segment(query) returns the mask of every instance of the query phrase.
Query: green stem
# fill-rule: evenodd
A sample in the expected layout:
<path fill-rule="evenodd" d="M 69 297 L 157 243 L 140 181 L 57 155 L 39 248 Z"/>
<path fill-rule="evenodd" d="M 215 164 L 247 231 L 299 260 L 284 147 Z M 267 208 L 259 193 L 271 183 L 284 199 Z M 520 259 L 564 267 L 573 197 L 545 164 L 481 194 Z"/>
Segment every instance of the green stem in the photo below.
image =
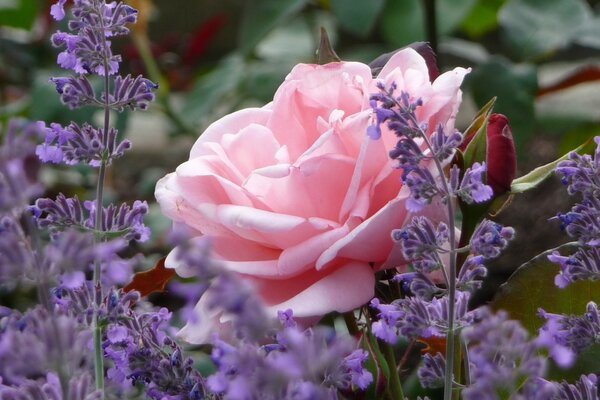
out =
<path fill-rule="evenodd" d="M 98 295 L 95 300 L 96 305 L 93 320 L 94 364 L 96 389 L 101 393 L 101 400 L 105 398 L 104 387 L 104 359 L 102 345 L 102 329 L 99 324 L 98 313 L 102 300 L 102 296 Z M 95 220 L 96 242 L 101 242 L 102 222 L 103 196 L 107 164 L 106 156 L 103 156 L 99 168 L 95 200 Z M 109 92 L 110 88 L 109 71 L 109 64 L 106 52 L 104 52 L 104 105 L 103 148 L 107 150 L 110 125 L 110 107 Z M 94 268 L 93 280 L 96 288 L 101 284 L 101 263 L 97 259 Z M 103 48 L 107 49 L 106 37 L 104 33 L 105 28 L 102 17 L 100 21 L 102 32 Z M 102 15 L 101 11 L 97 9 L 98 15 Z M 101 293 L 101 291 L 96 291 L 96 293 Z"/>
<path fill-rule="evenodd" d="M 453 386 L 453 374 L 455 355 L 455 313 L 456 291 L 457 257 L 457 247 L 455 233 L 455 213 L 453 201 L 447 179 L 445 177 L 444 169 L 440 161 L 437 157 L 433 157 L 438 173 L 441 178 L 442 188 L 446 196 L 446 201 L 448 216 L 449 240 L 450 249 L 449 252 L 450 259 L 447 277 L 448 295 L 448 331 L 446 337 L 446 365 L 444 383 L 444 400 L 452 400 Z M 421 134 L 431 154 L 435 154 L 433 147 L 425 132 L 421 130 Z M 412 120 L 415 126 L 419 126 L 416 120 Z"/>
<path fill-rule="evenodd" d="M 393 347 L 387 343 L 379 340 L 380 347 L 383 351 L 384 357 L 388 365 L 389 370 L 389 374 L 388 391 L 391 392 L 391 397 L 396 400 L 403 400 L 405 399 L 398 371 Z"/>

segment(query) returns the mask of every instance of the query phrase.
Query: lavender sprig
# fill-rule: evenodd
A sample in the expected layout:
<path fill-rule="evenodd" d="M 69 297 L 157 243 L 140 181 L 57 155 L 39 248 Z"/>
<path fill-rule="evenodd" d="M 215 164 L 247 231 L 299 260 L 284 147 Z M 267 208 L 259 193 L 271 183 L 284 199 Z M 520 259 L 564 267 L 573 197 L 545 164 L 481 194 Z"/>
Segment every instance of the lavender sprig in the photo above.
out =
<path fill-rule="evenodd" d="M 370 96 L 376 122 L 366 133 L 373 139 L 377 139 L 382 135 L 381 125 L 385 124 L 399 139 L 397 145 L 390 153 L 390 157 L 398 161 L 398 168 L 402 169 L 402 181 L 410 190 L 410 196 L 406 203 L 407 211 L 419 212 L 432 203 L 434 198 L 439 198 L 447 207 L 448 223 L 436 226 L 424 217 L 414 218 L 405 229 L 394 231 L 393 238 L 401 242 L 403 254 L 417 272 L 423 275 L 441 267 L 447 288 L 444 304 L 446 308 L 444 332 L 447 342 L 447 366 L 453 366 L 456 311 L 454 304 L 464 296 L 457 293 L 457 253 L 455 233 L 455 219 L 454 198 L 459 197 L 468 203 L 488 201 L 493 193 L 492 188 L 483 183 L 485 164 L 475 164 L 463 172 L 462 180 L 457 166 L 452 168 L 449 181 L 445 176 L 444 167 L 462 141 L 462 134 L 456 132 L 446 133 L 442 125 L 437 126 L 429 137 L 427 124 L 419 122 L 415 112 L 423 103 L 421 99 L 414 99 L 406 92 L 395 94 L 397 87 L 393 82 L 387 89 L 381 82 L 378 86 L 380 92 Z M 424 299 L 401 299 L 393 306 L 383 306 L 376 302 L 371 304 L 380 310 L 380 320 L 373 325 L 379 330 L 379 337 L 394 340 L 396 327 L 404 335 L 413 333 L 404 330 L 404 320 L 427 321 L 428 310 L 426 303 L 430 298 L 432 307 L 438 301 L 424 279 L 417 279 L 418 293 L 425 295 Z M 491 257 L 495 254 L 493 250 L 505 247 L 510 230 L 499 231 L 507 236 L 504 241 L 498 240 L 498 235 L 494 235 L 493 225 L 485 224 L 474 238 L 474 249 L 480 254 Z M 479 262 L 470 269 L 471 274 L 461 276 L 461 285 L 468 290 L 473 290 L 477 285 L 476 281 L 485 275 L 484 267 Z M 452 369 L 447 367 L 444 379 L 445 384 L 444 399 L 449 400 L 452 395 Z M 449 269 L 443 268 L 440 255 L 447 252 L 449 256 Z M 436 172 L 436 177 L 425 162 L 432 163 Z M 420 311 L 410 309 L 409 304 L 419 307 Z M 448 241 L 449 250 L 441 247 Z"/>
<path fill-rule="evenodd" d="M 595 138 L 597 146 L 593 157 L 589 155 L 580 155 L 575 152 L 571 152 L 568 159 L 559 163 L 556 169 L 556 173 L 561 176 L 561 180 L 567 187 L 568 193 L 572 195 L 578 193 L 582 196 L 581 202 L 574 205 L 569 213 L 559 213 L 555 218 L 560 220 L 562 230 L 566 231 L 568 235 L 578 241 L 578 250 L 570 256 L 563 256 L 557 251 L 548 256 L 549 260 L 560 265 L 560 272 L 555 279 L 555 283 L 558 287 L 563 288 L 578 280 L 596 280 L 600 278 L 600 252 L 598 248 L 600 241 L 600 136 Z"/>

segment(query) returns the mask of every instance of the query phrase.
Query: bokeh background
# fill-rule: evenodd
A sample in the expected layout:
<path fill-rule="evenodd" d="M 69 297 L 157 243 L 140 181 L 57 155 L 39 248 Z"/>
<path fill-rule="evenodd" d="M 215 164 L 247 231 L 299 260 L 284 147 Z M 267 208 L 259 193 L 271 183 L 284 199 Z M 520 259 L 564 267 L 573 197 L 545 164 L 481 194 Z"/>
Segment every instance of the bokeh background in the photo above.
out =
<path fill-rule="evenodd" d="M 368 63 L 378 56 L 417 41 L 429 41 L 437 53 L 441 71 L 460 66 L 473 68 L 464 86 L 464 103 L 457 126 L 464 129 L 478 109 L 496 95 L 495 111 L 509 116 L 519 153 L 519 175 L 552 160 L 600 132 L 600 0 L 176 0 L 128 0 L 141 14 L 133 34 L 113 44 L 124 58 L 123 72 L 145 75 L 160 84 L 157 101 L 148 112 L 131 114 L 125 112 L 114 119 L 122 134 L 133 140 L 134 150 L 116 164 L 109 179 L 109 195 L 115 198 L 152 200 L 155 181 L 184 161 L 191 145 L 211 121 L 239 108 L 266 105 L 290 69 L 299 62 L 315 62 L 320 27 L 325 27 L 340 59 Z M 62 106 L 48 77 L 64 75 L 55 65 L 57 51 L 50 46 L 49 37 L 57 29 L 68 29 L 49 18 L 50 0 L 0 0 L 0 122 L 16 116 L 61 123 L 98 119 L 93 108 L 71 111 Z M 506 255 L 492 266 L 486 292 L 481 298 L 484 302 L 517 266 L 543 250 L 567 241 L 555 222 L 547 221 L 559 210 L 569 209 L 569 200 L 557 179 L 551 179 L 535 190 L 516 197 L 498 219 L 516 228 L 519 239 L 512 244 Z M 94 186 L 94 174 L 84 168 L 45 170 L 43 177 L 52 195 L 60 191 L 89 199 Z M 144 249 L 149 267 L 166 252 L 161 238 L 170 226 L 153 203 L 148 222 L 156 234 Z"/>

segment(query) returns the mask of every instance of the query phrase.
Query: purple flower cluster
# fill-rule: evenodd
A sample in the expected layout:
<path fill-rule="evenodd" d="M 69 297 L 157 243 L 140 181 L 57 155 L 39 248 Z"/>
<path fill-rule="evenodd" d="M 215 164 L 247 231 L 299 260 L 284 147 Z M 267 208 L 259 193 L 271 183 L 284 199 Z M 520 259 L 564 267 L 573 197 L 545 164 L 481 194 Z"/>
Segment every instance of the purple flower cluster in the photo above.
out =
<path fill-rule="evenodd" d="M 376 298 L 371 301 L 371 307 L 377 310 L 378 320 L 372 323 L 373 334 L 380 339 L 392 344 L 396 343 L 399 336 L 410 339 L 437 337 L 445 337 L 448 327 L 448 297 L 434 298 L 429 301 L 416 297 L 408 297 L 394 300 L 391 304 L 383 304 Z M 457 292 L 455 307 L 455 320 L 462 326 L 467 326 L 476 318 L 478 311 L 468 311 L 469 292 Z"/>
<path fill-rule="evenodd" d="M 0 310 L 0 399 L 67 399 L 66 390 L 69 390 L 69 399 L 86 400 L 99 398 L 99 393 L 95 391 L 89 374 L 91 362 L 88 346 L 91 338 L 91 331 L 82 328 L 74 318 L 65 314 L 52 312 L 40 307 L 29 310 L 24 314 L 6 309 Z"/>
<path fill-rule="evenodd" d="M 53 46 L 66 48 L 58 56 L 57 62 L 62 68 L 74 70 L 77 74 L 84 74 L 111 75 L 117 73 L 118 65 L 121 60 L 120 56 L 111 54 L 111 42 L 107 39 L 117 36 L 127 34 L 129 31 L 125 24 L 135 23 L 137 19 L 137 10 L 120 2 L 107 3 L 100 0 L 75 0 L 72 10 L 73 17 L 69 22 L 69 28 L 74 34 L 65 33 L 59 31 L 52 36 Z M 57 20 L 62 20 L 65 16 L 64 6 L 67 0 L 59 0 L 51 9 L 52 16 Z"/>
<path fill-rule="evenodd" d="M 235 347 L 218 339 L 213 347 L 212 358 L 218 369 L 216 373 L 208 378 L 207 384 L 210 390 L 232 399 L 248 398 L 249 393 L 252 398 L 269 399 L 338 399 L 338 390 L 349 390 L 354 386 L 364 390 L 371 382 L 373 377 L 363 366 L 369 355 L 363 350 L 355 350 L 354 341 L 348 337 L 338 337 L 332 329 L 324 327 L 317 327 L 303 331 L 290 323 L 291 311 L 282 314 L 286 326 L 276 334 L 276 342 L 263 346 L 245 342 Z"/>
<path fill-rule="evenodd" d="M 81 127 L 73 122 L 65 127 L 53 122 L 46 130 L 45 142 L 37 146 L 36 153 L 41 161 L 55 163 L 55 164 L 64 163 L 68 165 L 85 164 L 98 168 L 102 162 L 109 164 L 115 159 L 123 156 L 125 152 L 131 148 L 130 140 L 123 140 L 117 144 L 117 130 L 111 127 L 106 134 L 102 128 L 95 128 L 85 122 Z"/>
<path fill-rule="evenodd" d="M 394 83 L 387 89 L 379 83 L 380 92 L 371 96 L 371 104 L 374 110 L 376 118 L 376 124 L 370 126 L 367 133 L 373 139 L 378 139 L 381 135 L 381 124 L 386 124 L 389 130 L 395 133 L 399 138 L 395 148 L 390 151 L 390 157 L 398 161 L 398 168 L 402 169 L 402 182 L 410 188 L 411 198 L 407 203 L 408 211 L 419 211 L 431 202 L 434 197 L 439 196 L 445 201 L 456 195 L 468 203 L 480 203 L 491 199 L 493 192 L 490 186 L 483 184 L 483 178 L 486 170 L 485 163 L 477 163 L 464 171 L 461 181 L 459 168 L 453 167 L 451 174 L 450 185 L 442 185 L 436 180 L 427 166 L 421 162 L 425 160 L 434 160 L 441 165 L 447 163 L 462 141 L 463 137 L 461 133 L 455 131 L 450 133 L 445 132 L 443 126 L 439 125 L 429 138 L 425 133 L 428 127 L 424 124 L 418 122 L 415 111 L 423 102 L 419 99 L 413 100 L 409 94 L 402 91 L 398 97 L 395 93 L 397 87 Z"/>
<path fill-rule="evenodd" d="M 95 202 L 91 201 L 81 202 L 77 196 L 67 199 L 63 194 L 59 194 L 56 200 L 45 198 L 38 199 L 30 209 L 36 217 L 37 224 L 42 229 L 47 229 L 52 233 L 59 232 L 69 227 L 76 227 L 80 229 L 93 231 L 95 229 L 96 209 Z M 110 237 L 121 236 L 126 240 L 134 240 L 140 242 L 146 241 L 150 235 L 150 230 L 143 224 L 143 217 L 148 211 L 147 202 L 136 200 L 131 207 L 124 203 L 118 207 L 111 205 L 102 208 L 101 214 L 102 224 L 100 233 Z"/>
<path fill-rule="evenodd" d="M 581 316 L 556 314 L 548 313 L 541 309 L 539 311 L 540 316 L 547 321 L 540 331 L 540 337 L 542 337 L 550 343 L 557 346 L 564 352 L 569 351 L 578 354 L 592 345 L 600 342 L 600 312 L 597 306 L 594 302 L 588 302 L 585 314 Z"/>
<path fill-rule="evenodd" d="M 39 164 L 35 157 L 35 147 L 37 142 L 44 137 L 44 124 L 40 122 L 34 123 L 19 119 L 13 119 L 7 125 L 0 136 L 2 140 L 0 147 L 0 213 L 18 216 L 31 199 L 42 192 L 43 188 L 37 179 Z"/>
<path fill-rule="evenodd" d="M 600 137 L 596 137 L 595 141 L 597 145 L 594 156 L 586 155 L 580 155 L 574 151 L 570 153 L 568 159 L 559 163 L 556 169 L 556 173 L 561 176 L 562 182 L 566 185 L 569 194 L 580 193 L 582 197 L 581 201 L 573 206 L 569 213 L 559 213 L 556 218 L 560 220 L 562 229 L 566 231 L 569 236 L 578 240 L 579 248 L 574 254 L 567 256 L 562 256 L 558 252 L 554 252 L 548 257 L 551 261 L 560 265 L 561 270 L 555 279 L 555 283 L 558 287 L 563 288 L 578 280 L 596 280 L 600 278 L 600 225 Z"/>
<path fill-rule="evenodd" d="M 510 320 L 505 312 L 500 312 L 494 315 L 486 309 L 482 309 L 482 314 L 478 323 L 463 330 L 463 336 L 468 344 L 468 360 L 470 368 L 470 377 L 471 385 L 462 391 L 463 398 L 467 400 L 494 399 L 501 398 L 505 395 L 512 399 L 549 399 L 554 393 L 554 387 L 541 379 L 545 376 L 546 368 L 546 359 L 538 353 L 539 345 L 535 340 L 530 339 L 528 332 L 516 321 Z"/>

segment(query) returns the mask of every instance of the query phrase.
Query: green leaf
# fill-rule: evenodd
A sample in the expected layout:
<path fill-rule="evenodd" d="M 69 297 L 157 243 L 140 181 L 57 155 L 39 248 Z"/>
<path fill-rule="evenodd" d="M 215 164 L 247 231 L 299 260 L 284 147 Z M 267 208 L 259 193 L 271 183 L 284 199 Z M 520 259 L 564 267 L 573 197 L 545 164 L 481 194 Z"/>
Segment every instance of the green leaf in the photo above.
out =
<path fill-rule="evenodd" d="M 461 30 L 472 38 L 478 38 L 492 31 L 497 28 L 498 24 L 497 14 L 501 6 L 504 4 L 505 0 L 479 0 L 471 10 L 468 16 L 462 21 Z"/>
<path fill-rule="evenodd" d="M 382 34 L 387 43 L 397 47 L 401 47 L 414 42 L 425 40 L 424 15 L 420 0 L 411 0 L 397 1 L 393 0 L 387 2 L 383 13 L 381 22 Z"/>
<path fill-rule="evenodd" d="M 362 38 L 368 36 L 376 22 L 385 4 L 385 0 L 352 1 L 344 0 L 331 0 L 331 9 L 337 18 L 339 23 L 342 28 Z"/>
<path fill-rule="evenodd" d="M 552 174 L 559 163 L 568 158 L 569 153 L 566 154 L 552 162 L 539 167 L 533 170 L 527 174 L 518 178 L 514 179 L 511 185 L 511 193 L 515 194 L 517 193 L 521 193 L 534 188 L 540 184 Z M 574 149 L 573 151 L 579 152 L 591 141 L 591 137 L 587 142 Z"/>
<path fill-rule="evenodd" d="M 475 69 L 468 79 L 475 102 L 481 107 L 493 97 L 498 97 L 494 107 L 495 112 L 503 114 L 509 118 L 517 150 L 525 149 L 526 145 L 533 134 L 535 115 L 534 101 L 537 90 L 537 77 L 536 68 L 532 65 L 517 65 L 502 57 L 493 57 L 486 63 Z"/>
<path fill-rule="evenodd" d="M 181 114 L 183 119 L 189 124 L 194 124 L 202 117 L 209 113 L 226 95 L 234 91 L 239 85 L 242 80 L 244 69 L 244 62 L 241 56 L 237 54 L 233 54 L 223 60 L 217 68 L 202 76 L 197 80 L 184 105 Z"/>
<path fill-rule="evenodd" d="M 574 34 L 574 42 L 583 46 L 591 47 L 596 49 L 600 49 L 600 16 L 592 19 L 587 20 Z"/>
<path fill-rule="evenodd" d="M 243 11 L 241 24 L 239 34 L 239 49 L 242 54 L 246 55 L 252 52 L 255 47 L 271 30 L 301 10 L 306 3 L 306 0 L 247 0 Z"/>
<path fill-rule="evenodd" d="M 437 0 L 436 11 L 438 29 L 439 35 L 448 35 L 455 31 L 462 23 L 464 19 L 468 16 L 471 11 L 476 4 L 476 0 Z"/>
<path fill-rule="evenodd" d="M 387 42 L 397 47 L 401 47 L 414 42 L 426 40 L 425 29 L 425 21 L 423 5 L 423 1 L 419 0 L 405 0 L 401 1 L 393 0 L 387 2 L 382 17 L 382 34 Z M 475 0 L 437 0 L 436 9 L 438 35 L 447 35 L 455 31 L 469 13 L 471 9 L 475 4 Z M 346 1 L 353 4 L 358 3 L 347 0 Z"/>
<path fill-rule="evenodd" d="M 4 26 L 29 30 L 31 29 L 38 13 L 38 2 L 34 0 L 0 0 L 0 26 Z"/>
<path fill-rule="evenodd" d="M 574 252 L 577 246 L 570 243 L 547 251 L 519 267 L 511 276 L 506 283 L 502 285 L 491 304 L 494 310 L 506 310 L 512 319 L 518 320 L 532 333 L 536 334 L 538 329 L 543 325 L 544 320 L 537 315 L 539 307 L 550 313 L 569 314 L 577 314 L 582 315 L 585 311 L 586 304 L 590 301 L 600 302 L 600 281 L 576 281 L 564 289 L 559 289 L 553 282 L 560 269 L 558 265 L 549 261 L 547 257 L 554 251 L 558 251 L 564 255 Z"/>
<path fill-rule="evenodd" d="M 532 59 L 564 47 L 577 37 L 578 30 L 593 18 L 590 6 L 584 0 L 510 0 L 502 9 L 499 16 L 499 21 L 508 42 L 516 54 L 523 59 Z"/>

